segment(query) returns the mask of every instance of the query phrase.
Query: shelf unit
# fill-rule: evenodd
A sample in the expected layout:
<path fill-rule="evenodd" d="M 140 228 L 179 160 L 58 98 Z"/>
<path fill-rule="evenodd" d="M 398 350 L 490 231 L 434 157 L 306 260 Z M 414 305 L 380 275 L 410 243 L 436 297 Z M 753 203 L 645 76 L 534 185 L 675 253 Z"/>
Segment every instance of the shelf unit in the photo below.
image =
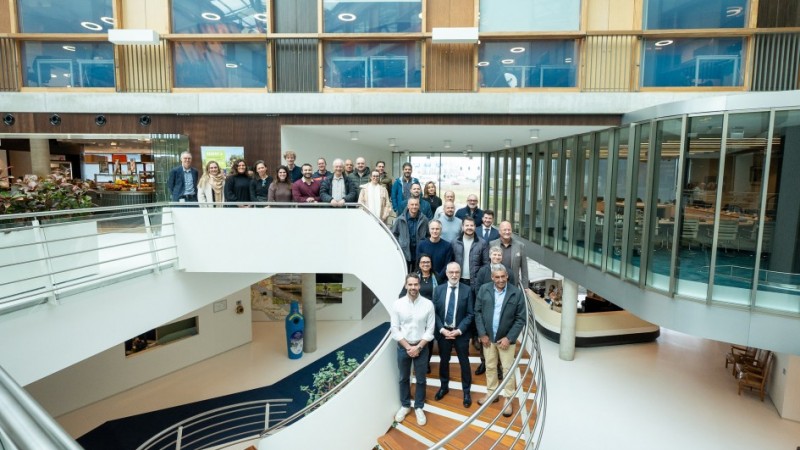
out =
<path fill-rule="evenodd" d="M 150 184 L 153 188 L 155 183 L 155 162 L 129 161 L 131 162 L 121 163 L 119 172 L 115 171 L 115 166 L 113 162 L 99 162 L 100 165 L 107 164 L 107 172 L 96 173 L 94 176 L 95 183 L 112 183 L 119 179 L 125 179 L 132 180 L 137 187 L 144 183 Z M 133 166 L 133 171 L 130 170 Z"/>

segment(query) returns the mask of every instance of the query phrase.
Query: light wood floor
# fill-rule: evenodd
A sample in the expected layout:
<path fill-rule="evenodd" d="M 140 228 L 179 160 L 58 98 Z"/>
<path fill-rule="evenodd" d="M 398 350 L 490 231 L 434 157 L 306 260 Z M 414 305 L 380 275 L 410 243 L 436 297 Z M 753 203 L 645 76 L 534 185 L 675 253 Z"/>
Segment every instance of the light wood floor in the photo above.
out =
<path fill-rule="evenodd" d="M 577 350 L 575 361 L 568 362 L 558 359 L 558 345 L 542 339 L 542 350 L 547 381 L 547 417 L 541 450 L 593 449 L 636 450 L 664 450 L 687 449 L 710 450 L 794 449 L 800 446 L 800 423 L 781 419 L 771 401 L 760 402 L 756 395 L 736 395 L 735 381 L 724 367 L 724 355 L 728 345 L 662 329 L 661 337 L 654 343 Z M 276 323 L 254 323 L 254 342 L 58 418 L 59 422 L 74 436 L 79 436 L 108 420 L 271 384 L 387 320 L 389 315 L 379 306 L 361 322 L 324 322 L 319 324 L 319 350 L 298 360 L 289 360 L 285 354 L 283 325 Z"/>

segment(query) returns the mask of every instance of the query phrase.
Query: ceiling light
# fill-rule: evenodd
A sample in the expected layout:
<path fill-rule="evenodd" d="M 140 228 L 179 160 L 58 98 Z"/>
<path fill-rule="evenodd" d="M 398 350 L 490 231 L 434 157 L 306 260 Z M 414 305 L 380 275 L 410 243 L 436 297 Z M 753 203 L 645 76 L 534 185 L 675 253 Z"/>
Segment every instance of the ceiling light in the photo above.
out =
<path fill-rule="evenodd" d="M 215 13 L 209 12 L 205 12 L 200 15 L 205 19 L 211 21 L 217 21 L 221 19 L 221 16 Z"/>
<path fill-rule="evenodd" d="M 397 147 L 396 140 L 396 138 L 389 138 L 388 140 L 390 148 L 391 147 Z"/>
<path fill-rule="evenodd" d="M 473 145 L 467 145 L 466 148 L 466 152 L 472 152 L 473 150 Z"/>
<path fill-rule="evenodd" d="M 444 140 L 444 148 L 447 149 L 451 148 L 451 141 L 449 140 Z"/>
<path fill-rule="evenodd" d="M 743 11 L 744 8 L 740 6 L 731 6 L 727 8 L 726 13 L 726 17 L 730 18 L 733 17 L 737 17 L 741 15 L 742 15 Z"/>
<path fill-rule="evenodd" d="M 111 25 L 115 25 L 115 19 L 111 17 L 101 17 L 101 19 L 100 20 L 105 23 Z"/>
<path fill-rule="evenodd" d="M 564 63 L 569 64 L 571 64 L 573 60 L 571 59 L 573 58 L 565 58 L 564 61 Z"/>
<path fill-rule="evenodd" d="M 76 47 L 72 45 L 66 45 L 62 46 L 62 48 L 67 51 L 75 52 L 76 51 Z"/>
<path fill-rule="evenodd" d="M 510 139 L 505 139 L 504 142 L 504 147 L 506 148 L 510 148 L 512 144 L 512 140 Z"/>
<path fill-rule="evenodd" d="M 350 140 L 353 141 L 357 141 L 359 140 L 358 131 L 350 131 Z"/>
<path fill-rule="evenodd" d="M 92 31 L 100 31 L 104 28 L 102 26 L 96 23 L 92 22 L 85 21 L 80 23 L 80 25 L 85 28 Z"/>
<path fill-rule="evenodd" d="M 226 68 L 230 68 L 232 69 L 240 67 L 235 63 L 227 63 L 225 64 Z"/>
<path fill-rule="evenodd" d="M 350 22 L 355 21 L 357 17 L 355 14 L 349 13 L 342 13 L 337 16 L 340 21 L 346 22 Z"/>
<path fill-rule="evenodd" d="M 674 43 L 674 41 L 672 40 L 666 39 L 668 40 L 662 40 L 657 42 L 656 41 L 654 45 L 657 47 L 662 47 L 670 45 Z"/>
<path fill-rule="evenodd" d="M 478 67 L 484 67 L 489 66 L 490 63 L 487 61 L 482 61 L 477 64 Z"/>
<path fill-rule="evenodd" d="M 514 47 L 509 50 L 512 53 L 521 53 L 525 52 L 526 49 L 523 47 Z"/>
<path fill-rule="evenodd" d="M 257 20 L 266 23 L 268 19 L 267 14 L 263 13 L 257 13 L 252 15 L 252 17 Z"/>
<path fill-rule="evenodd" d="M 530 139 L 538 139 L 539 137 L 539 129 L 530 129 Z"/>
<path fill-rule="evenodd" d="M 515 62 L 514 59 L 504 59 L 500 61 L 502 62 L 500 63 L 508 65 L 509 64 L 513 64 Z"/>

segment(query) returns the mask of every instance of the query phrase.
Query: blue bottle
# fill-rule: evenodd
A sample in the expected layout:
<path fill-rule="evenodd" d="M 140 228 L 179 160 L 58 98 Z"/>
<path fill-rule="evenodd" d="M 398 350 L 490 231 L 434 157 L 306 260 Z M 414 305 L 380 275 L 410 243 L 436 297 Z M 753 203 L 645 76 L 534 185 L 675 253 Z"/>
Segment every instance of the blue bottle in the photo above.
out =
<path fill-rule="evenodd" d="M 291 359 L 298 359 L 302 356 L 303 352 L 304 317 L 299 310 L 299 304 L 296 300 L 291 302 L 290 314 L 285 318 L 285 324 L 287 341 L 288 357 Z"/>

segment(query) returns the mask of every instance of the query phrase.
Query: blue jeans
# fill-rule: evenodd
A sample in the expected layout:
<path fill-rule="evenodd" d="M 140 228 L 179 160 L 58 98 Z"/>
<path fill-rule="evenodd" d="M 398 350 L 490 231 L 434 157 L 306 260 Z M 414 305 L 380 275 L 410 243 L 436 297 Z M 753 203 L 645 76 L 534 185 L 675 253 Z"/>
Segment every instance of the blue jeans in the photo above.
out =
<path fill-rule="evenodd" d="M 407 351 L 399 345 L 397 347 L 397 359 L 399 370 L 399 390 L 401 403 L 403 407 L 411 407 L 411 397 L 410 376 L 411 366 L 413 362 L 416 381 L 416 388 L 414 402 L 414 407 L 418 409 L 422 409 L 425 403 L 427 366 L 428 362 L 428 354 L 429 350 L 427 345 L 421 350 L 419 355 L 415 359 L 408 356 Z"/>

